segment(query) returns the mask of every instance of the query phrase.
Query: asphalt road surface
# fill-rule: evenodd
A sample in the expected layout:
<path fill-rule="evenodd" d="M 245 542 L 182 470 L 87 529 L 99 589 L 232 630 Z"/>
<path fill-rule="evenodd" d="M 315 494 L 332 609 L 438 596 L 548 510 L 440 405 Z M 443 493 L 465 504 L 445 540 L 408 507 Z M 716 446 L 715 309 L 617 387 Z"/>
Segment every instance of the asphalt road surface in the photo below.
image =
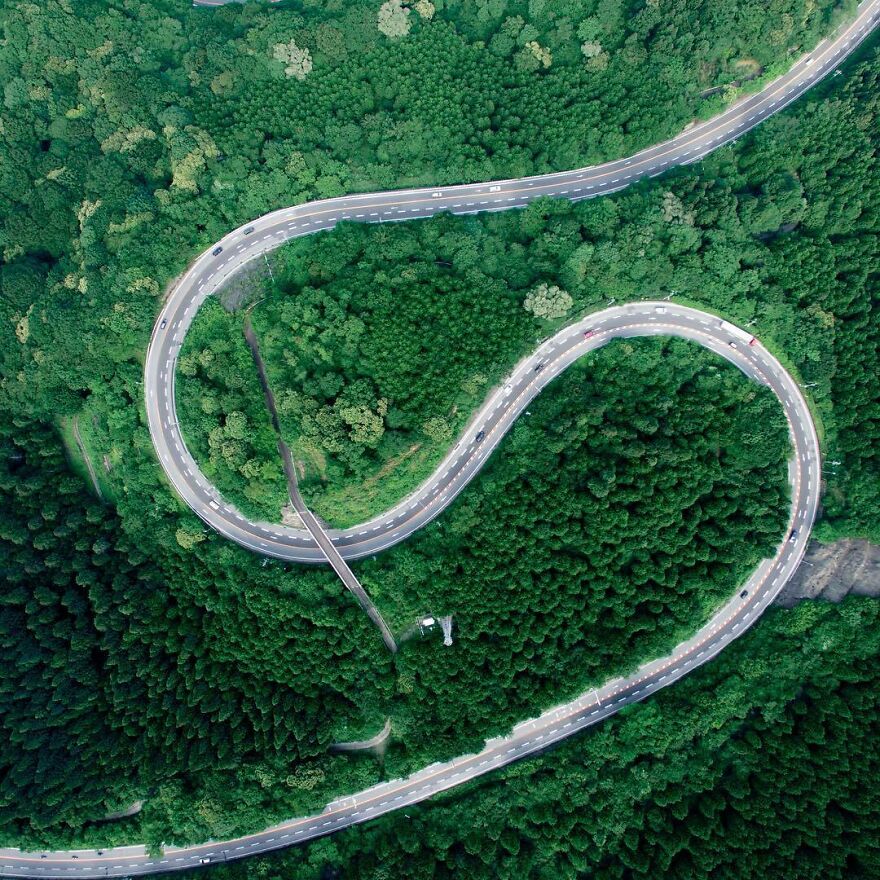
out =
<path fill-rule="evenodd" d="M 478 753 L 435 764 L 404 779 L 391 781 L 331 803 L 321 814 L 291 820 L 255 834 L 183 848 L 168 847 L 161 856 L 149 857 L 141 846 L 73 852 L 24 853 L 15 849 L 0 850 L 0 871 L 4 876 L 75 877 L 132 876 L 187 868 L 240 858 L 313 839 L 417 802 L 552 745 L 665 687 L 716 655 L 761 616 L 797 568 L 804 553 L 820 498 L 820 453 L 818 440 L 806 402 L 794 380 L 759 343 L 749 345 L 741 331 L 731 331 L 713 316 L 667 303 L 646 303 L 606 311 L 586 329 L 576 324 L 540 348 L 540 354 L 520 365 L 515 386 L 491 398 L 487 417 L 494 420 L 475 456 L 484 459 L 513 416 L 554 375 L 586 351 L 616 336 L 683 335 L 730 359 L 756 381 L 767 384 L 778 397 L 788 421 L 792 447 L 789 470 L 791 501 L 789 527 L 772 559 L 763 560 L 750 577 L 706 625 L 667 656 L 647 663 L 627 677 L 617 678 L 571 702 L 552 709 L 515 727 L 510 735 L 489 740 Z M 548 364 L 537 374 L 533 368 L 537 363 Z M 584 332 L 596 332 L 585 340 Z"/>
<path fill-rule="evenodd" d="M 226 537 L 258 553 L 292 561 L 321 563 L 325 557 L 307 532 L 268 523 L 250 522 L 228 503 L 206 479 L 186 447 L 177 422 L 174 401 L 175 367 L 182 341 L 200 304 L 241 267 L 294 237 L 333 227 L 341 219 L 368 222 L 395 221 L 425 217 L 444 211 L 461 214 L 518 207 L 539 196 L 551 195 L 580 200 L 618 190 L 643 177 L 656 175 L 671 167 L 692 161 L 740 135 L 791 102 L 835 66 L 880 20 L 880 0 L 871 0 L 860 5 L 858 17 L 831 42 L 825 40 L 810 55 L 800 59 L 787 74 L 710 121 L 690 129 L 670 141 L 649 148 L 628 158 L 589 168 L 522 179 L 432 189 L 417 189 L 339 197 L 272 212 L 230 233 L 202 254 L 178 282 L 160 313 L 147 354 L 145 373 L 146 407 L 152 439 L 164 471 L 181 497 L 204 521 Z M 364 557 L 399 542 L 444 509 L 472 476 L 494 440 L 451 465 L 448 458 L 441 470 L 395 508 L 361 526 L 327 532 L 344 559 Z M 506 407 L 486 423 L 487 432 L 508 414 Z M 457 460 L 462 450 L 458 444 L 450 455 Z"/>
<path fill-rule="evenodd" d="M 785 585 L 802 558 L 818 506 L 820 487 L 820 449 L 810 412 L 796 382 L 759 343 L 750 346 L 742 331 L 723 325 L 713 316 L 669 303 L 646 302 L 608 309 L 566 328 L 518 365 L 507 382 L 488 399 L 434 475 L 399 506 L 367 524 L 329 534 L 344 558 L 356 558 L 392 546 L 438 514 L 472 478 L 530 399 L 576 358 L 616 337 L 675 334 L 699 343 L 732 361 L 754 380 L 768 385 L 779 399 L 788 421 L 793 452 L 789 470 L 792 494 L 789 528 L 772 559 L 763 560 L 749 579 L 703 628 L 669 654 L 572 701 L 516 726 L 509 736 L 488 741 L 481 752 L 431 766 L 405 779 L 388 782 L 330 804 L 321 814 L 285 822 L 257 834 L 182 848 L 168 847 L 161 856 L 149 857 L 141 845 L 100 850 L 41 852 L 0 849 L 0 875 L 53 878 L 130 876 L 164 872 L 235 859 L 313 839 L 416 802 L 543 749 L 650 695 L 710 659 L 752 624 Z M 179 347 L 199 305 L 236 270 L 292 237 L 330 228 L 343 219 L 373 222 L 427 217 L 444 210 L 462 214 L 519 207 L 542 194 L 579 200 L 615 191 L 637 180 L 698 159 L 739 136 L 792 101 L 839 64 L 878 23 L 880 0 L 861 3 L 856 20 L 795 64 L 788 73 L 711 120 L 625 159 L 573 171 L 492 183 L 347 196 L 276 211 L 230 233 L 199 257 L 175 287 L 158 317 L 144 367 L 147 415 L 158 458 L 179 495 L 214 529 L 258 553 L 311 563 L 324 558 L 305 533 L 247 521 L 220 498 L 202 475 L 183 443 L 174 410 L 174 374 Z"/>
<path fill-rule="evenodd" d="M 440 514 L 450 504 L 478 472 L 520 414 L 550 381 L 578 358 L 619 336 L 660 334 L 680 336 L 701 343 L 727 358 L 754 379 L 764 375 L 778 378 L 779 386 L 773 389 L 781 394 L 786 375 L 765 348 L 744 345 L 733 348 L 727 344 L 731 339 L 714 316 L 672 303 L 644 302 L 609 308 L 588 316 L 560 331 L 519 363 L 505 382 L 486 400 L 440 465 L 416 490 L 397 505 L 372 520 L 345 530 L 328 530 L 328 534 L 343 558 L 351 559 L 371 555 L 399 543 Z M 233 506 L 226 504 L 192 464 L 187 475 L 186 449 L 182 442 L 171 441 L 174 450 L 169 452 L 169 461 L 182 466 L 189 479 L 178 490 L 199 515 L 222 534 L 259 553 L 302 562 L 325 562 L 325 549 L 319 548 L 307 532 L 279 525 L 247 521 Z M 176 424 L 172 405 L 166 422 Z"/>

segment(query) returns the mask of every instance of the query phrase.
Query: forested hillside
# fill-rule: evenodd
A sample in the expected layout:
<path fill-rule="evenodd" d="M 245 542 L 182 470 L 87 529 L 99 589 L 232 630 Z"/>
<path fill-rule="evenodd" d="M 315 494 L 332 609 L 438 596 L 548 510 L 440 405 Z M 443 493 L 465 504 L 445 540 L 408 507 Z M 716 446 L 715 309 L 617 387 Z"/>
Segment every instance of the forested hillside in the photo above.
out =
<path fill-rule="evenodd" d="M 870 599 L 849 599 L 840 607 L 807 602 L 790 611 L 774 610 L 756 629 L 685 680 L 542 757 L 515 765 L 467 788 L 276 856 L 216 868 L 217 877 L 303 880 L 350 877 L 377 880 L 400 876 L 416 880 L 469 877 L 475 880 L 572 880 L 576 877 L 746 880 L 750 878 L 814 878 L 824 880 L 869 880 L 880 874 L 880 814 L 876 799 L 880 705 L 880 604 Z"/>
<path fill-rule="evenodd" d="M 377 4 L 191 10 L 185 1 L 45 2 L 2 7 L 0 135 L 0 838 L 5 843 L 208 839 L 295 813 L 439 753 L 463 749 L 604 672 L 675 640 L 779 537 L 784 506 L 778 409 L 740 376 L 677 344 L 616 345 L 598 354 L 547 391 L 455 508 L 417 539 L 358 567 L 370 591 L 401 626 L 426 609 L 456 614 L 456 646 L 414 641 L 392 660 L 367 619 L 328 571 L 264 561 L 220 539 L 180 504 L 160 473 L 143 417 L 142 357 L 165 288 L 198 251 L 234 225 L 274 207 L 354 189 L 521 174 L 613 156 L 666 135 L 736 94 L 732 81 L 769 71 L 828 28 L 831 3 L 482 3 Z M 880 535 L 877 281 L 880 180 L 876 167 L 880 62 L 874 48 L 827 87 L 708 161 L 596 203 L 538 203 L 522 213 L 371 229 L 351 228 L 292 247 L 282 288 L 329 317 L 269 301 L 265 312 L 327 338 L 323 363 L 309 337 L 296 368 L 276 358 L 277 381 L 297 394 L 306 380 L 319 407 L 333 408 L 346 387 L 368 380 L 387 435 L 406 447 L 421 432 L 441 450 L 447 427 L 424 425 L 474 402 L 521 347 L 553 327 L 563 296 L 532 293 L 543 283 L 569 293 L 573 311 L 631 297 L 675 294 L 747 322 L 801 373 L 821 417 L 829 466 L 821 535 Z M 600 875 L 731 875 L 875 876 L 876 805 L 866 799 L 876 775 L 876 610 L 849 602 L 841 612 L 812 605 L 778 615 L 701 675 L 561 751 L 497 778 L 479 798 L 409 826 L 404 815 L 290 856 L 284 875 L 318 876 L 327 862 L 364 877 L 407 872 L 568 876 L 576 869 Z M 217 479 L 273 478 L 235 318 L 213 308 L 214 324 L 190 340 L 188 411 L 208 437 L 222 411 L 226 435 L 198 450 L 204 464 L 218 448 Z M 498 356 L 484 365 L 442 336 L 427 351 L 451 376 L 436 400 L 413 381 L 405 347 L 386 360 L 375 321 L 403 328 L 422 303 L 419 286 L 437 285 L 460 310 L 476 290 L 486 293 L 469 331 L 485 334 Z M 99 504 L 66 465 L 60 419 L 81 414 L 111 504 Z M 334 738 L 377 729 L 390 709 L 396 725 L 387 764 L 326 755 Z M 354 448 L 349 462 L 327 449 L 328 475 L 350 486 L 386 462 Z M 355 281 L 400 288 L 400 309 L 350 296 Z M 365 323 L 347 362 L 335 325 Z M 140 815 L 117 825 L 94 822 L 142 797 Z M 237 383 L 205 363 L 239 363 Z M 487 554 L 503 537 L 506 574 Z M 410 410 L 390 422 L 392 391 Z M 499 820 L 481 833 L 479 812 Z"/>
<path fill-rule="evenodd" d="M 263 568 L 256 558 L 185 524 L 175 537 L 163 530 L 131 540 L 104 509 L 92 503 L 86 516 L 102 537 L 79 536 L 76 556 L 61 556 L 50 539 L 75 534 L 84 517 L 75 497 L 85 489 L 64 472 L 60 454 L 45 431 L 10 449 L 5 494 L 16 516 L 4 537 L 15 550 L 3 622 L 7 655 L 7 696 L 18 709 L 4 717 L 9 774 L 3 781 L 6 834 L 101 817 L 119 797 L 116 789 L 95 790 L 119 760 L 130 791 L 148 800 L 136 827 L 151 840 L 194 840 L 220 836 L 322 805 L 333 791 L 345 792 L 378 780 L 379 764 L 324 755 L 336 731 L 392 716 L 395 741 L 383 770 L 392 775 L 473 747 L 515 721 L 670 648 L 694 629 L 776 543 L 786 523 L 785 423 L 769 390 L 753 385 L 729 365 L 683 341 L 647 340 L 610 345 L 554 382 L 450 513 L 405 544 L 357 567 L 361 579 L 398 630 L 405 629 L 427 610 L 455 614 L 456 647 L 444 650 L 436 640 L 409 642 L 392 663 L 357 607 L 326 572 L 302 566 Z M 53 700 L 56 658 L 69 655 L 70 719 L 62 726 L 73 748 L 38 753 L 33 744 L 52 739 L 57 719 L 32 707 Z M 57 479 L 64 491 L 49 507 L 38 507 Z M 25 623 L 34 633 L 33 648 L 14 637 Z M 41 586 L 29 597 L 23 572 L 39 578 Z M 46 799 L 39 819 L 23 805 Z"/>
<path fill-rule="evenodd" d="M 334 525 L 351 525 L 393 504 L 428 474 L 478 404 L 521 355 L 557 327 L 612 300 L 674 296 L 728 316 L 751 329 L 801 375 L 820 419 L 827 458 L 824 535 L 853 534 L 877 538 L 880 507 L 880 405 L 875 377 L 880 369 L 880 329 L 875 308 L 878 263 L 877 64 L 827 101 L 816 100 L 796 115 L 770 119 L 743 148 L 708 157 L 702 169 L 685 169 L 619 196 L 572 204 L 562 200 L 534 203 L 524 210 L 462 218 L 448 216 L 392 226 L 345 224 L 330 234 L 298 240 L 282 248 L 253 315 L 285 433 L 306 467 L 303 489 L 310 503 Z M 240 335 L 237 319 L 208 317 L 221 337 Z M 221 416 L 199 419 L 203 436 L 223 422 Z M 199 335 L 211 335 L 198 316 Z"/>

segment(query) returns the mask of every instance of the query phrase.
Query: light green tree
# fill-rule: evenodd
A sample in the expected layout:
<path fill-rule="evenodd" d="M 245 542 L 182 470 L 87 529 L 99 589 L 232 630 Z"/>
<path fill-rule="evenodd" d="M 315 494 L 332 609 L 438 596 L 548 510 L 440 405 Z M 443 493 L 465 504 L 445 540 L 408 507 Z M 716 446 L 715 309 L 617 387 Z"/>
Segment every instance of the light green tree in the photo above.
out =
<path fill-rule="evenodd" d="M 287 77 L 292 77 L 298 80 L 304 80 L 313 68 L 313 64 L 310 52 L 307 48 L 298 47 L 293 38 L 287 43 L 278 43 L 273 48 L 273 58 L 285 64 L 284 72 Z"/>
<path fill-rule="evenodd" d="M 364 405 L 343 406 L 339 410 L 339 414 L 350 429 L 349 435 L 352 441 L 358 444 L 372 447 L 376 446 L 384 433 L 384 423 L 381 415 L 375 413 L 368 407 Z"/>
<path fill-rule="evenodd" d="M 422 425 L 422 429 L 425 435 L 437 443 L 442 443 L 450 439 L 452 435 L 452 428 L 447 419 L 440 416 L 435 416 L 425 421 Z"/>
<path fill-rule="evenodd" d="M 543 282 L 529 293 L 523 303 L 524 308 L 538 318 L 553 319 L 564 317 L 571 309 L 573 302 L 571 295 L 566 291 L 555 285 L 549 285 Z"/>
<path fill-rule="evenodd" d="M 409 33 L 411 26 L 409 19 L 410 10 L 402 5 L 401 0 L 386 0 L 379 9 L 377 26 L 380 32 L 391 39 L 395 39 L 405 36 Z"/>
<path fill-rule="evenodd" d="M 602 46 L 598 41 L 589 41 L 582 42 L 581 51 L 585 59 L 587 68 L 593 71 L 601 71 L 607 68 L 609 60 L 608 54 L 603 50 Z"/>
<path fill-rule="evenodd" d="M 205 540 L 206 537 L 203 531 L 199 529 L 182 526 L 176 530 L 175 536 L 179 546 L 186 550 L 190 550 L 195 546 Z"/>

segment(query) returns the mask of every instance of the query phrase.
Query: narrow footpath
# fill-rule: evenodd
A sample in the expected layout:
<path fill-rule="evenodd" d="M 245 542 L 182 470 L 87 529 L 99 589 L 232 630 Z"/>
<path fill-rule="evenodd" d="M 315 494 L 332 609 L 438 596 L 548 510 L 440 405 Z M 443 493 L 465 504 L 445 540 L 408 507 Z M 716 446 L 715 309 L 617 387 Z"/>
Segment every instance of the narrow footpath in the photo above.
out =
<path fill-rule="evenodd" d="M 299 491 L 295 466 L 291 452 L 282 436 L 274 399 L 259 349 L 258 341 L 249 320 L 244 323 L 244 335 L 253 357 L 277 439 L 277 446 L 283 462 L 291 504 L 328 562 L 347 589 L 352 593 L 368 616 L 379 629 L 386 646 L 393 653 L 397 652 L 398 646 L 388 625 L 330 538 L 318 519 L 305 504 Z"/>
<path fill-rule="evenodd" d="M 86 448 L 79 429 L 79 425 L 78 416 L 73 416 L 71 422 L 75 441 L 81 455 L 85 463 L 98 499 L 104 501 L 104 496 L 97 478 L 96 472 L 89 454 Z"/>
<path fill-rule="evenodd" d="M 344 742 L 338 742 L 331 745 L 329 751 L 339 753 L 370 750 L 378 754 L 382 754 L 386 743 L 391 732 L 392 724 L 391 718 L 387 718 L 381 730 L 372 737 L 367 739 Z"/>

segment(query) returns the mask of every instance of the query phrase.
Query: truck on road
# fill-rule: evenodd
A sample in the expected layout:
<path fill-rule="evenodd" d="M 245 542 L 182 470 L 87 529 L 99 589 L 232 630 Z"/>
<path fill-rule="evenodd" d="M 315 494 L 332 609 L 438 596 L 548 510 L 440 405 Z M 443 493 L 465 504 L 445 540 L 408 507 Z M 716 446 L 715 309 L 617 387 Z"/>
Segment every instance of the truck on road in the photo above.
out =
<path fill-rule="evenodd" d="M 719 322 L 719 326 L 727 333 L 736 339 L 744 342 L 748 345 L 754 345 L 758 342 L 755 336 L 722 319 Z"/>

